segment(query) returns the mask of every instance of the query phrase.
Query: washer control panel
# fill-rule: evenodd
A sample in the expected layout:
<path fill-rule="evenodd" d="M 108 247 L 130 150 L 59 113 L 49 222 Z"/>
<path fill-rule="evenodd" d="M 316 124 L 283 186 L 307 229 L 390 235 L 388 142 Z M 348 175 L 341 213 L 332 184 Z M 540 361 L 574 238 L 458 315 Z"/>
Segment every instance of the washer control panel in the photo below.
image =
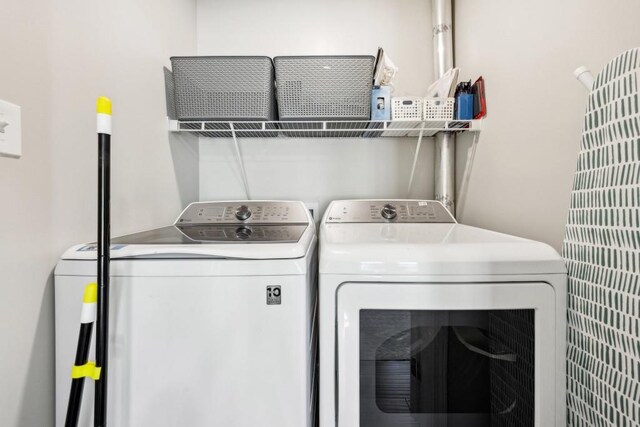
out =
<path fill-rule="evenodd" d="M 193 225 L 177 226 L 178 230 L 184 234 L 191 241 L 203 243 L 218 243 L 241 242 L 257 243 L 259 242 L 282 243 L 290 243 L 298 241 L 308 226 L 304 224 L 295 224 L 293 225 Z"/>
<path fill-rule="evenodd" d="M 237 202 L 199 202 L 190 204 L 176 221 L 175 225 L 208 224 L 308 224 L 309 220 L 305 206 L 299 202 L 259 201 L 239 201 Z"/>
<path fill-rule="evenodd" d="M 456 223 L 455 219 L 440 202 L 419 200 L 352 200 L 350 201 L 336 201 L 331 204 L 326 219 L 325 223 Z"/>

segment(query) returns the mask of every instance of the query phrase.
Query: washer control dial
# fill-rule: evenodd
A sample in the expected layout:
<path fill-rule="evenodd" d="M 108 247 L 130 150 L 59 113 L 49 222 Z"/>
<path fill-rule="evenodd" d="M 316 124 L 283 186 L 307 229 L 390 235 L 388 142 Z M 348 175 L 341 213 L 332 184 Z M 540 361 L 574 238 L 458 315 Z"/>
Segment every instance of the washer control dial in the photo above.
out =
<path fill-rule="evenodd" d="M 391 220 L 397 217 L 397 210 L 395 206 L 391 204 L 385 204 L 382 208 L 380 212 L 381 216 L 387 220 Z"/>
<path fill-rule="evenodd" d="M 243 221 L 245 221 L 251 217 L 252 213 L 250 209 L 247 205 L 242 205 L 238 207 L 237 207 L 235 212 L 235 216 L 238 220 Z"/>
<path fill-rule="evenodd" d="M 235 232 L 236 237 L 241 240 L 247 240 L 251 237 L 252 233 L 252 229 L 242 226 L 238 228 L 237 228 Z"/>

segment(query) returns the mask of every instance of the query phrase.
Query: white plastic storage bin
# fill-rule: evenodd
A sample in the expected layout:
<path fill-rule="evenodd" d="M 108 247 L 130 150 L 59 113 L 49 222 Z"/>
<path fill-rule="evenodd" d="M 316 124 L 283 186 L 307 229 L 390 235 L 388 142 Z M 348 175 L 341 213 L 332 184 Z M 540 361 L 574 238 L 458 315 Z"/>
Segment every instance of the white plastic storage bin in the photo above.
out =
<path fill-rule="evenodd" d="M 418 97 L 392 97 L 392 107 L 391 111 L 392 115 L 392 121 L 420 121 L 423 117 L 423 99 Z"/>
<path fill-rule="evenodd" d="M 423 98 L 423 110 L 424 108 L 423 116 L 425 120 L 435 120 L 433 119 L 452 120 L 454 116 L 455 98 Z"/>

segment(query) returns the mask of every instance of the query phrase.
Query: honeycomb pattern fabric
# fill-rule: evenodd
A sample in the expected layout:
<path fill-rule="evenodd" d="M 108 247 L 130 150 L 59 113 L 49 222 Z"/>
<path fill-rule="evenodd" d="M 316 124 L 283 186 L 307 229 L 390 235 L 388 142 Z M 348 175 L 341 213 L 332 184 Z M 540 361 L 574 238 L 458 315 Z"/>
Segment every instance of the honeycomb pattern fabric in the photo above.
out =
<path fill-rule="evenodd" d="M 612 60 L 597 77 L 588 101 L 563 250 L 569 272 L 568 321 L 568 425 L 573 426 L 640 426 L 640 112 L 640 49 L 633 49 Z"/>

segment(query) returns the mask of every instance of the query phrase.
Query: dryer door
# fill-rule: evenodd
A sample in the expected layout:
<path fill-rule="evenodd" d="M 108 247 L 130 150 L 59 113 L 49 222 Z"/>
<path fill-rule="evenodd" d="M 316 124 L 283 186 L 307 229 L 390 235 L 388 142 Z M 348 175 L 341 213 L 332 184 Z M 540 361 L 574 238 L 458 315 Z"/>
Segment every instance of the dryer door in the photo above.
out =
<path fill-rule="evenodd" d="M 455 426 L 552 426 L 555 422 L 555 296 L 552 287 L 543 283 L 459 284 L 345 283 L 338 290 L 337 330 L 338 418 L 340 427 Z"/>

